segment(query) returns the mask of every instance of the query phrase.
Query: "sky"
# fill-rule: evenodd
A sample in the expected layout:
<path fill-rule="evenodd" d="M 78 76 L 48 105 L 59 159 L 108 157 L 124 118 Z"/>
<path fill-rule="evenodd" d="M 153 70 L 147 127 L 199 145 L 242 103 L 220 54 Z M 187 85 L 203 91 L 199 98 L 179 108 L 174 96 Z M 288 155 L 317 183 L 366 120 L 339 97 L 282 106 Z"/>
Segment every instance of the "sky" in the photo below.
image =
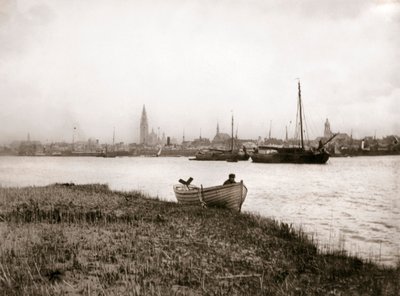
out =
<path fill-rule="evenodd" d="M 304 108 L 310 139 L 323 135 L 324 122 L 328 117 L 333 132 L 352 133 L 355 138 L 400 134 L 400 0 L 281 0 L 112 0 L 0 0 L 0 144 L 26 139 L 29 132 L 31 139 L 44 142 L 71 141 L 74 133 L 75 140 L 99 139 L 102 143 L 112 141 L 114 128 L 116 141 L 128 143 L 138 142 L 140 117 L 144 104 L 146 107 L 150 129 L 181 140 L 184 133 L 186 140 L 200 137 L 213 138 L 218 123 L 222 132 L 230 133 L 232 115 L 239 138 L 267 137 L 270 129 L 273 137 L 284 138 L 286 126 L 293 133 L 297 107 L 297 78 L 301 81 Z"/>

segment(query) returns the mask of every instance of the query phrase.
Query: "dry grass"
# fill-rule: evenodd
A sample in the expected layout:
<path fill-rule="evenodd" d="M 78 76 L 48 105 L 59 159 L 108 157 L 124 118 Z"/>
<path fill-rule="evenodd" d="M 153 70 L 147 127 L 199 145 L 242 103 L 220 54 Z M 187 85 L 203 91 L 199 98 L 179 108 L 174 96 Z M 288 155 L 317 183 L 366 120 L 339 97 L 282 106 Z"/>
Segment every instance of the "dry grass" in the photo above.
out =
<path fill-rule="evenodd" d="M 245 295 L 399 295 L 399 268 L 382 268 L 342 254 L 319 254 L 316 247 L 300 232 L 287 225 L 253 215 L 233 213 L 223 209 L 205 209 L 147 198 L 136 192 L 124 193 L 111 191 L 104 185 L 78 185 L 61 184 L 46 187 L 0 188 L 0 295 Z"/>

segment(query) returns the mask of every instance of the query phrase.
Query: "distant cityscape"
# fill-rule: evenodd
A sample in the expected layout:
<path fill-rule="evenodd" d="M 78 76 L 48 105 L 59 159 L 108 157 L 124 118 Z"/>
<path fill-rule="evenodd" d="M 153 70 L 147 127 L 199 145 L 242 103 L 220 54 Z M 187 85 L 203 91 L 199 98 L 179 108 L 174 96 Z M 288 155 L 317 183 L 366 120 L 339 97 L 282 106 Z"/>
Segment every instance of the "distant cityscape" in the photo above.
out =
<path fill-rule="evenodd" d="M 156 134 L 153 128 L 149 132 L 149 124 L 145 106 L 143 106 L 140 122 L 139 143 L 114 142 L 114 135 L 112 144 L 100 143 L 98 139 L 89 138 L 85 141 L 75 141 L 73 136 L 72 142 L 55 142 L 43 144 L 39 141 L 31 139 L 28 132 L 26 140 L 14 141 L 8 145 L 0 146 L 0 155 L 41 156 L 112 156 L 193 156 L 198 150 L 207 148 L 224 149 L 229 149 L 233 138 L 235 147 L 239 148 L 244 147 L 250 151 L 261 145 L 286 146 L 295 146 L 299 144 L 299 139 L 289 138 L 287 132 L 285 139 L 272 138 L 270 132 L 268 137 L 255 139 L 242 139 L 235 135 L 221 132 L 217 123 L 215 136 L 211 139 L 202 137 L 186 141 L 184 133 L 181 141 L 166 135 L 158 129 Z M 370 136 L 359 139 L 353 138 L 352 134 L 332 132 L 328 118 L 324 125 L 324 134 L 314 139 L 310 139 L 306 142 L 308 146 L 318 146 L 319 141 L 325 141 L 336 134 L 334 138 L 326 147 L 332 156 L 373 155 L 400 154 L 399 135 L 388 135 L 379 139 L 374 136 Z"/>

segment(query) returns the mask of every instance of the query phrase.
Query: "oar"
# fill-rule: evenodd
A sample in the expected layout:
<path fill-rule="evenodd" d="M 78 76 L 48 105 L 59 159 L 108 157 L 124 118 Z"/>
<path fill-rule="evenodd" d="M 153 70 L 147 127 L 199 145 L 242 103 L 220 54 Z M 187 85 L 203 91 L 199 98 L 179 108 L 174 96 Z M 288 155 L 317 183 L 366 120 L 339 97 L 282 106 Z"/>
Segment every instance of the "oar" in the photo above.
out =
<path fill-rule="evenodd" d="M 189 186 L 190 184 L 193 180 L 193 179 L 192 177 L 188 177 L 190 178 L 186 181 L 182 179 L 179 179 L 178 182 L 184 185 L 186 185 L 186 186 L 189 190 Z"/>

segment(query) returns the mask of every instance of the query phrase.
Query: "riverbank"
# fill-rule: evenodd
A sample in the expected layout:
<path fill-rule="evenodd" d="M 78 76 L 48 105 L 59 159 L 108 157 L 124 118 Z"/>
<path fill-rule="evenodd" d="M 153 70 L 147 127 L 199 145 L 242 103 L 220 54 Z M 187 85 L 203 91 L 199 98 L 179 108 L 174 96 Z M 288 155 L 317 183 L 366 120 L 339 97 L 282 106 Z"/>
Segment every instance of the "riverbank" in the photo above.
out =
<path fill-rule="evenodd" d="M 200 207 L 190 207 L 150 198 L 135 192 L 117 192 L 109 190 L 106 185 L 83 185 L 62 184 L 43 187 L 0 188 L 0 290 L 6 295 L 58 295 L 62 294 L 107 295 L 119 294 L 142 295 L 325 295 L 398 295 L 400 290 L 399 282 L 400 268 L 386 268 L 341 254 L 320 254 L 315 245 L 300 232 L 287 225 L 253 215 L 235 213 L 222 209 L 204 209 Z"/>

